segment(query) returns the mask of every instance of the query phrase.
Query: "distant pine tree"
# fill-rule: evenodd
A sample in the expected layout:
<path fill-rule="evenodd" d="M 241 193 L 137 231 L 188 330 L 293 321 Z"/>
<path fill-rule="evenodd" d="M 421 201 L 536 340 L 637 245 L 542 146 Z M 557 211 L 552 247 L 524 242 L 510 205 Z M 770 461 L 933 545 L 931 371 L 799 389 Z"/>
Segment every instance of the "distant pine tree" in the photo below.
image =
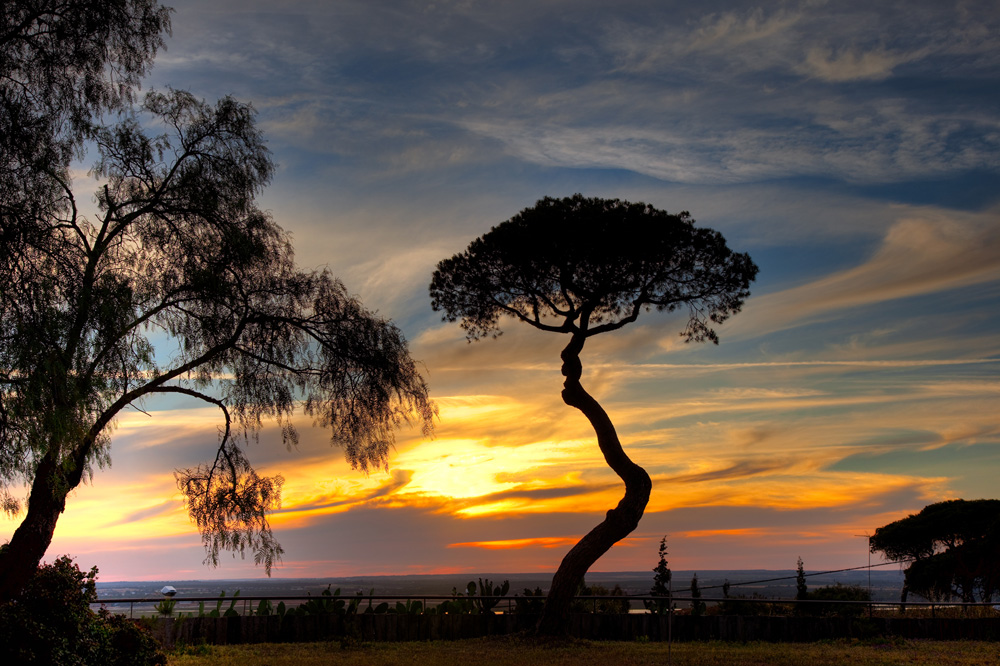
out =
<path fill-rule="evenodd" d="M 808 599 L 808 588 L 806 582 L 806 577 L 803 566 L 803 561 L 800 556 L 797 561 L 797 568 L 796 585 L 797 591 L 796 600 L 804 600 Z"/>
<path fill-rule="evenodd" d="M 691 605 L 691 616 L 699 616 L 703 615 L 706 609 L 706 604 L 701 601 L 701 592 L 698 585 L 697 574 L 695 573 L 692 579 L 690 587 Z"/>
<path fill-rule="evenodd" d="M 668 597 L 668 601 L 645 601 L 644 606 L 654 614 L 663 614 L 669 611 L 671 603 L 669 599 L 671 595 L 670 585 L 672 573 L 667 564 L 667 557 L 666 536 L 661 539 L 659 547 L 659 560 L 657 565 L 653 570 L 654 574 L 654 582 L 650 592 L 650 596 L 659 596 Z"/>

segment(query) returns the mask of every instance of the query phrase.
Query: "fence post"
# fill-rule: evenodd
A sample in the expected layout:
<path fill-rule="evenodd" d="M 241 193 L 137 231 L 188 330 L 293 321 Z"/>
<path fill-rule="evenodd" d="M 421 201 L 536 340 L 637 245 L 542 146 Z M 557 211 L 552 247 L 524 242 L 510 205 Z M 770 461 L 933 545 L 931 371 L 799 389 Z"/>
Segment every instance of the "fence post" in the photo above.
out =
<path fill-rule="evenodd" d="M 667 666 L 671 666 L 672 654 L 672 622 L 673 612 L 672 591 L 672 578 L 668 584 L 668 645 Z"/>

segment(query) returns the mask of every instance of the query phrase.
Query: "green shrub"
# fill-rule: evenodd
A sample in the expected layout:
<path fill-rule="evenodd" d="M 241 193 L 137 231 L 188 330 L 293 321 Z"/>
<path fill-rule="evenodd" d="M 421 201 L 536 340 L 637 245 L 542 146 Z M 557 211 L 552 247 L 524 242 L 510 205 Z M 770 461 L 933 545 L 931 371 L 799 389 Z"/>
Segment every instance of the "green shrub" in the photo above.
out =
<path fill-rule="evenodd" d="M 867 589 L 856 585 L 846 585 L 838 584 L 818 588 L 814 591 L 809 593 L 808 598 L 812 600 L 837 602 L 842 601 L 871 601 Z M 826 616 L 857 617 L 866 612 L 866 606 L 859 604 L 849 604 L 832 603 L 828 604 L 804 604 L 806 610 L 809 614 Z"/>
<path fill-rule="evenodd" d="M 628 599 L 599 599 L 595 600 L 577 599 L 571 603 L 571 613 L 625 614 L 629 612 L 631 605 Z M 588 586 L 584 580 L 578 589 L 577 596 L 612 597 L 625 597 L 625 593 L 617 583 L 612 590 L 598 584 Z"/>
<path fill-rule="evenodd" d="M 494 586 L 492 582 L 488 579 L 479 579 L 479 596 L 473 599 L 480 612 L 484 614 L 493 614 L 493 608 L 497 606 L 501 600 L 509 591 L 509 581 L 505 580 L 501 585 Z"/>
<path fill-rule="evenodd" d="M 788 614 L 790 608 L 786 605 L 775 603 L 760 603 L 760 600 L 769 599 L 755 592 L 748 596 L 744 595 L 726 596 L 724 601 L 720 602 L 713 610 L 713 614 L 722 615 L 765 616 L 779 616 Z"/>
<path fill-rule="evenodd" d="M 525 587 L 523 595 L 515 595 L 514 599 L 515 603 L 515 607 L 514 611 L 517 613 L 530 614 L 539 614 L 543 612 L 545 600 L 545 595 L 540 587 L 536 587 L 534 591 Z"/>
<path fill-rule="evenodd" d="M 165 598 L 155 605 L 154 609 L 161 615 L 166 616 L 172 616 L 176 604 L 176 600 L 168 597 L 169 598 Z"/>
<path fill-rule="evenodd" d="M 501 602 L 501 597 L 505 597 L 509 590 L 509 581 L 505 580 L 501 585 L 494 586 L 489 579 L 479 579 L 478 588 L 475 581 L 470 581 L 466 587 L 466 593 L 459 592 L 455 587 L 452 591 L 452 599 L 443 602 L 437 606 L 435 612 L 439 614 L 494 614 L 493 609 Z"/>
<path fill-rule="evenodd" d="M 691 599 L 690 612 L 691 616 L 699 616 L 704 615 L 707 607 L 705 602 L 701 601 L 702 596 L 698 582 L 697 575 L 696 572 L 693 576 L 690 587 L 690 595 Z"/>
<path fill-rule="evenodd" d="M 0 604 L 0 664 L 57 664 L 61 666 L 142 666 L 167 663 L 157 643 L 147 631 L 122 616 L 112 615 L 105 610 L 95 613 L 90 610 L 90 603 L 96 602 L 96 567 L 84 574 L 67 555 L 50 564 L 42 564 L 19 595 L 9 603 Z"/>
<path fill-rule="evenodd" d="M 93 660 L 86 663 L 113 666 L 149 666 L 166 664 L 166 659 L 160 650 L 160 646 L 147 629 L 120 614 L 112 614 L 103 608 L 97 615 L 96 625 L 106 638 Z"/>

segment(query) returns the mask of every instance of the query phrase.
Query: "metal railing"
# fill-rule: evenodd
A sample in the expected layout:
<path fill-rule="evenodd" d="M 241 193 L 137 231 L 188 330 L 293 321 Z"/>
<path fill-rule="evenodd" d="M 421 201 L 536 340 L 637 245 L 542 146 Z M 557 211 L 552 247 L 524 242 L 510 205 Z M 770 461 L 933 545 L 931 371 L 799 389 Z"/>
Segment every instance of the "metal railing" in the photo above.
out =
<path fill-rule="evenodd" d="M 144 609 L 156 615 L 160 614 L 155 607 L 166 599 L 174 601 L 172 613 L 188 613 L 198 611 L 201 607 L 189 605 L 210 602 L 224 606 L 231 605 L 241 615 L 255 615 L 254 602 L 296 602 L 290 609 L 312 601 L 357 603 L 357 612 L 362 613 L 375 602 L 421 602 L 423 611 L 434 606 L 427 604 L 459 601 L 472 602 L 476 600 L 500 602 L 493 608 L 510 613 L 515 612 L 517 602 L 543 601 L 544 597 L 496 596 L 412 595 L 321 595 L 256 595 L 224 597 L 216 596 L 161 596 L 136 598 L 102 599 L 92 602 L 90 606 L 129 606 L 129 617 L 133 617 L 137 606 L 142 613 Z M 677 603 L 688 604 L 701 603 L 719 605 L 765 604 L 776 606 L 822 605 L 829 606 L 865 606 L 871 615 L 874 609 L 889 610 L 895 608 L 930 608 L 931 617 L 936 617 L 936 610 L 947 608 L 992 607 L 1000 612 L 1000 605 L 995 601 L 980 602 L 932 601 L 841 600 L 722 597 L 699 597 L 632 595 L 573 596 L 574 601 L 592 603 L 592 612 L 597 613 L 601 602 L 619 603 L 628 602 L 631 611 L 647 612 L 644 602 L 667 604 L 671 613 L 688 609 L 676 607 Z"/>

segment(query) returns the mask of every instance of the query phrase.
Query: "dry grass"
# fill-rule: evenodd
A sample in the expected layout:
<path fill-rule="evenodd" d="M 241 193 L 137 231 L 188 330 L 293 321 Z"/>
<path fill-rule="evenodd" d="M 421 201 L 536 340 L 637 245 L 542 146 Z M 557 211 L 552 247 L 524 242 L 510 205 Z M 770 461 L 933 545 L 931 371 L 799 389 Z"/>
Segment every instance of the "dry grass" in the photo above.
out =
<path fill-rule="evenodd" d="M 571 641 L 541 642 L 512 637 L 491 638 L 443 642 L 376 643 L 344 647 L 339 642 L 299 644 L 267 644 L 232 646 L 212 646 L 200 648 L 203 654 L 175 654 L 170 656 L 169 666 L 370 666 L 469 666 L 476 665 L 519 666 L 665 666 L 668 662 L 668 647 L 665 643 Z M 707 642 L 681 643 L 670 646 L 670 664 L 677 666 L 791 666 L 795 665 L 826 666 L 847 664 L 865 666 L 997 666 L 1000 662 L 1000 644 L 983 642 L 927 641 L 886 641 L 835 641 L 809 644 L 737 643 Z"/>

